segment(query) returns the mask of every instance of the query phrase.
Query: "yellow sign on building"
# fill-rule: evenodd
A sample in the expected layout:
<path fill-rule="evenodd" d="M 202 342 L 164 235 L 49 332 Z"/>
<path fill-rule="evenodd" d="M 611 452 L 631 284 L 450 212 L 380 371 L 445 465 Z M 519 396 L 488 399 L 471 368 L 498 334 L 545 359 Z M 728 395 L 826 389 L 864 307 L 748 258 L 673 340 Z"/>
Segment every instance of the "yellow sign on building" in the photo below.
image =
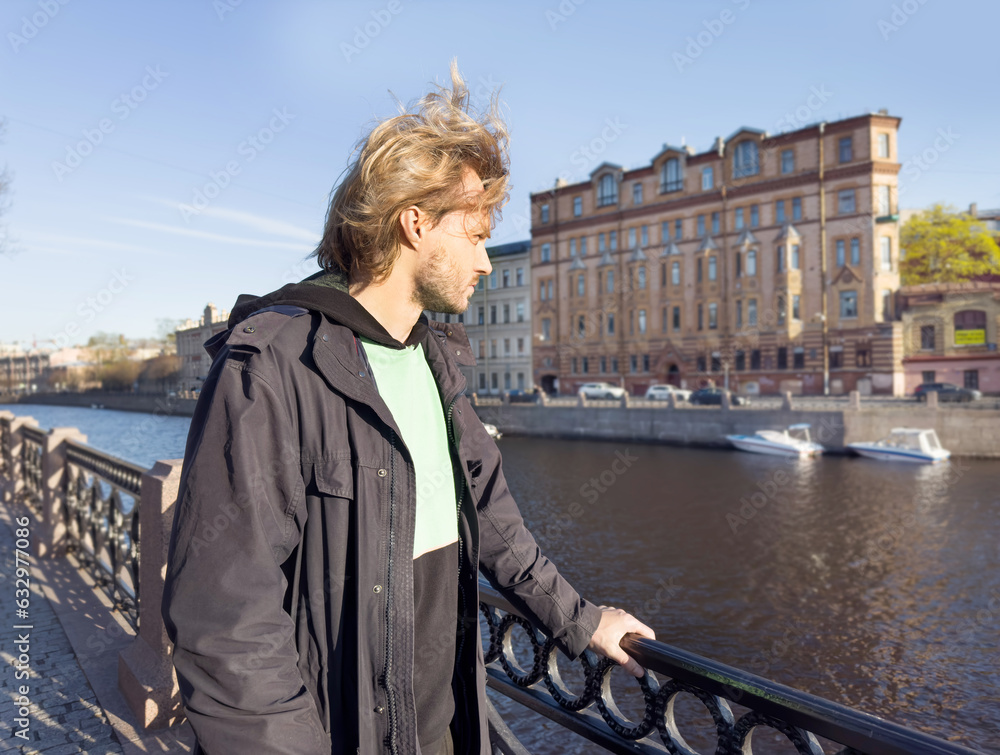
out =
<path fill-rule="evenodd" d="M 986 333 L 985 329 L 971 329 L 967 330 L 955 330 L 955 346 L 978 345 L 985 345 L 986 341 Z"/>

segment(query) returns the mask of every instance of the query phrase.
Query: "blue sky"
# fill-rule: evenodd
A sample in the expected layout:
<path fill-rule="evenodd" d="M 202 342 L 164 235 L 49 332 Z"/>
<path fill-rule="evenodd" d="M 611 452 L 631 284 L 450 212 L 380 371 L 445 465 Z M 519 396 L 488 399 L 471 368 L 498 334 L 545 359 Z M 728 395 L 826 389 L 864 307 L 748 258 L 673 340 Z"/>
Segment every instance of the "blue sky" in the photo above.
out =
<path fill-rule="evenodd" d="M 11 204 L 2 221 L 16 241 L 16 253 L 0 256 L 0 342 L 78 343 L 100 330 L 136 337 L 155 336 L 158 320 L 197 318 L 208 301 L 227 309 L 241 292 L 264 293 L 315 269 L 306 259 L 322 229 L 328 197 L 355 143 L 375 119 L 395 114 L 394 96 L 411 103 L 435 80 L 446 81 L 449 60 L 455 56 L 477 99 L 500 84 L 511 133 L 513 196 L 493 237 L 497 243 L 525 238 L 528 194 L 551 186 L 557 175 L 580 180 L 605 159 L 632 168 L 649 162 L 665 143 L 687 142 L 700 151 L 744 124 L 770 131 L 884 109 L 903 118 L 899 140 L 902 162 L 912 161 L 902 206 L 923 207 L 935 202 L 1000 207 L 1000 153 L 994 140 L 1000 107 L 994 85 L 1000 62 L 995 41 L 1000 5 L 990 1 L 905 0 L 638 2 L 346 2 L 203 0 L 155 1 L 5 0 L 0 16 L 0 116 L 8 119 L 0 159 L 14 178 Z"/>

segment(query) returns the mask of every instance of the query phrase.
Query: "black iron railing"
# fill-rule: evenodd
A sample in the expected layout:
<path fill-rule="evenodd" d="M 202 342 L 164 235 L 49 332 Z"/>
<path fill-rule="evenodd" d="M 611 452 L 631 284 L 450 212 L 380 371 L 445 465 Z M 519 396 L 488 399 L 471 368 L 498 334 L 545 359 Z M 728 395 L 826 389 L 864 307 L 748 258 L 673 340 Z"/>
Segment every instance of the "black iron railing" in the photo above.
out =
<path fill-rule="evenodd" d="M 642 720 L 628 720 L 621 712 L 611 689 L 612 662 L 587 652 L 577 661 L 584 675 L 583 689 L 571 692 L 560 676 L 554 643 L 535 631 L 507 600 L 488 585 L 480 583 L 481 610 L 490 633 L 485 655 L 488 686 L 611 752 L 624 754 L 681 753 L 692 755 L 695 751 L 685 740 L 675 713 L 680 699 L 699 700 L 710 715 L 715 729 L 712 750 L 717 755 L 752 755 L 755 730 L 781 734 L 796 752 L 806 755 L 825 755 L 821 738 L 835 744 L 837 755 L 972 755 L 975 751 L 667 645 L 630 634 L 621 646 L 649 672 L 633 687 Z M 530 662 L 518 663 L 513 646 L 516 627 L 522 628 L 532 655 Z M 733 704 L 746 711 L 735 714 Z"/>
<path fill-rule="evenodd" d="M 22 426 L 20 431 L 22 439 L 21 448 L 21 471 L 23 479 L 22 499 L 34 512 L 37 516 L 42 517 L 43 489 L 43 461 L 45 445 L 46 432 L 36 427 Z"/>
<path fill-rule="evenodd" d="M 0 417 L 0 477 L 8 480 L 12 479 L 13 473 L 11 420 L 7 417 Z"/>
<path fill-rule="evenodd" d="M 134 629 L 138 629 L 139 602 L 139 503 L 143 468 L 74 441 L 68 441 L 66 448 L 66 472 L 64 480 L 64 514 L 68 535 L 68 548 L 88 569 L 93 578 Z"/>

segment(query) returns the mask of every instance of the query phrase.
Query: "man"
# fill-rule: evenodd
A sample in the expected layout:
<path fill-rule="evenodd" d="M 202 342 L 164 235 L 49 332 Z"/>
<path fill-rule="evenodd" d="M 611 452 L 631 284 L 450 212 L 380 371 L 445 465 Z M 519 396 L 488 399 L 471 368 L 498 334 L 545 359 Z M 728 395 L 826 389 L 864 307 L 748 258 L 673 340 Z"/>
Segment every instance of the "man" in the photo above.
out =
<path fill-rule="evenodd" d="M 479 121 L 468 113 L 468 92 L 453 65 L 453 89 L 430 92 L 416 110 L 379 124 L 368 136 L 332 199 L 324 237 L 316 253 L 323 272 L 261 298 L 241 297 L 230 318 L 230 329 L 206 343 L 214 361 L 193 417 L 175 518 L 163 610 L 189 720 L 205 753 L 489 753 L 484 670 L 478 620 L 478 570 L 573 658 L 589 647 L 618 661 L 637 677 L 644 672 L 618 646 L 625 632 L 653 633 L 627 613 L 583 601 L 539 550 L 507 489 L 497 449 L 466 399 L 460 365 L 474 363 L 462 327 L 428 322 L 421 310 L 463 313 L 479 277 L 492 271 L 485 247 L 494 215 L 507 197 L 506 131 L 492 110 Z"/>

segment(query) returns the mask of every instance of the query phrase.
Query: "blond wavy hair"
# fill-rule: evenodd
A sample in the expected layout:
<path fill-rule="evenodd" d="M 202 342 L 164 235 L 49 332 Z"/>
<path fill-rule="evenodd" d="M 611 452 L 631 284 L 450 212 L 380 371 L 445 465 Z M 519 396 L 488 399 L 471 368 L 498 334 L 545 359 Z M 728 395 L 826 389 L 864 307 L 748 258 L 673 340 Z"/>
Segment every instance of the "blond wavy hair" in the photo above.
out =
<path fill-rule="evenodd" d="M 325 270 L 338 269 L 347 272 L 351 279 L 378 282 L 388 275 L 400 252 L 401 231 L 399 216 L 407 207 L 416 205 L 428 214 L 434 226 L 448 213 L 461 210 L 486 214 L 493 226 L 509 196 L 509 134 L 500 114 L 498 92 L 493 92 L 483 113 L 473 113 L 470 92 L 458 70 L 457 61 L 451 61 L 451 89 L 438 85 L 421 99 L 412 113 L 401 107 L 401 114 L 379 123 L 356 146 L 352 160 L 331 199 L 322 240 L 313 254 Z M 484 184 L 484 191 L 471 197 L 463 193 L 462 179 L 467 168 L 474 170 Z"/>

